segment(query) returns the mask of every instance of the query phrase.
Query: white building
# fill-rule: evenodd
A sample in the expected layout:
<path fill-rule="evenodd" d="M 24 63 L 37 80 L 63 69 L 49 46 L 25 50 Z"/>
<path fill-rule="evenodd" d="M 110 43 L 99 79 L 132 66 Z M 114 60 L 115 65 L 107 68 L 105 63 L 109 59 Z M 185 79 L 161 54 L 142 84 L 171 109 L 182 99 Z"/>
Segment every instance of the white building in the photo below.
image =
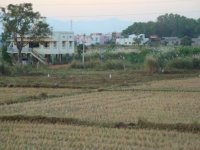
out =
<path fill-rule="evenodd" d="M 50 36 L 44 39 L 39 43 L 40 42 L 31 42 L 28 38 L 24 40 L 28 43 L 22 50 L 22 55 L 27 59 L 31 58 L 29 57 L 33 57 L 35 58 L 41 62 L 45 64 L 49 63 L 60 62 L 64 62 L 65 56 L 69 54 L 73 54 L 74 52 L 74 33 L 72 32 L 52 32 L 54 33 Z M 7 52 L 10 54 L 16 55 L 18 52 L 17 48 L 13 41 L 11 41 L 7 49 Z"/>
<path fill-rule="evenodd" d="M 83 42 L 86 46 L 90 46 L 92 42 L 92 40 L 90 36 L 86 35 L 76 35 L 75 37 L 75 41 L 77 45 L 83 44 Z"/>
<path fill-rule="evenodd" d="M 89 36 L 91 36 L 92 42 L 90 42 L 94 45 L 98 44 L 102 44 L 102 33 L 93 33 Z"/>
<path fill-rule="evenodd" d="M 117 38 L 116 41 L 117 46 L 118 45 L 122 45 L 129 46 L 137 44 L 142 45 L 143 45 L 149 41 L 149 39 L 144 37 L 146 36 L 144 34 L 140 34 L 138 35 L 132 34 L 131 36 L 130 34 L 128 38 Z"/>
<path fill-rule="evenodd" d="M 77 45 L 83 44 L 83 40 L 86 46 L 97 45 L 104 45 L 109 43 L 112 39 L 112 35 L 110 34 L 94 33 L 89 34 L 91 35 L 76 35 L 75 37 L 75 41 Z"/>

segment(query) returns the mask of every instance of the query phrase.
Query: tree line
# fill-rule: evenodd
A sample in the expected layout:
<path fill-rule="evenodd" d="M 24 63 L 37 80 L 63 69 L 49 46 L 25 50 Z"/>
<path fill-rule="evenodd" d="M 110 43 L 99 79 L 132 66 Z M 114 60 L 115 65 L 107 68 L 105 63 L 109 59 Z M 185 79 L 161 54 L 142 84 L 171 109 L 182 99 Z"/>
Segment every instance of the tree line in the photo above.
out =
<path fill-rule="evenodd" d="M 157 35 L 161 37 L 172 37 L 176 36 L 181 38 L 182 37 L 187 36 L 192 38 L 194 37 L 198 37 L 200 34 L 200 18 L 198 19 L 194 19 L 188 18 L 184 16 L 181 16 L 177 14 L 164 14 L 166 15 L 162 15 L 157 18 L 156 22 L 151 21 L 147 22 L 135 22 L 135 23 L 124 30 L 122 31 L 122 35 L 127 36 L 131 34 L 139 34 L 143 33 L 148 37 L 150 37 L 152 35 Z"/>

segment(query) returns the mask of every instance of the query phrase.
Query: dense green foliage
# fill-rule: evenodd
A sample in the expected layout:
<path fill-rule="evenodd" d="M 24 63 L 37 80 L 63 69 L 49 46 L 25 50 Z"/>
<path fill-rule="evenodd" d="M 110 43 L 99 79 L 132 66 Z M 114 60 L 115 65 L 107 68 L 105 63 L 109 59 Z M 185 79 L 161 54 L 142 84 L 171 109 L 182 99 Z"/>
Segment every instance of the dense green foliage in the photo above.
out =
<path fill-rule="evenodd" d="M 2 61 L 6 61 L 4 62 L 11 64 L 12 63 L 11 58 L 7 52 L 7 49 L 4 45 L 2 48 Z"/>
<path fill-rule="evenodd" d="M 163 69 L 199 69 L 200 67 L 200 48 L 195 48 L 188 46 L 186 47 L 178 47 L 175 49 L 164 52 L 157 52 L 157 53 L 153 55 L 158 61 L 159 67 Z"/>
<path fill-rule="evenodd" d="M 84 67 L 82 63 L 82 58 L 78 56 L 78 54 L 67 56 L 66 57 L 71 68 L 80 69 L 108 70 L 123 70 L 132 69 L 140 71 L 145 71 L 151 74 L 156 72 L 160 73 L 164 73 L 166 71 L 181 69 L 187 70 L 188 69 L 200 69 L 200 47 L 184 46 L 179 46 L 177 47 L 161 47 L 157 48 L 149 47 L 143 47 L 139 50 L 134 52 L 125 52 L 105 51 L 93 53 L 89 53 L 89 52 L 85 54 L 85 62 Z M 1 74 L 6 74 L 4 75 L 11 74 L 9 75 L 18 74 L 27 74 L 32 73 L 32 70 L 38 70 L 32 66 L 8 66 L 8 64 L 1 64 L 0 71 L 1 69 Z"/>
<path fill-rule="evenodd" d="M 151 35 L 155 35 L 155 34 L 161 37 L 171 37 L 175 36 L 182 37 L 186 36 L 191 37 L 195 37 L 200 35 L 200 19 L 197 20 L 184 17 L 177 14 L 166 14 L 158 17 L 156 22 L 152 22 L 152 21 L 146 23 L 142 22 L 137 22 L 127 28 L 128 29 L 123 30 L 123 34 L 126 35 L 135 34 L 139 34 L 143 33 L 148 37 Z"/>
<path fill-rule="evenodd" d="M 181 37 L 181 45 L 187 46 L 192 44 L 192 39 L 190 37 L 186 36 L 185 35 L 182 39 Z"/>
<path fill-rule="evenodd" d="M 166 47 L 165 50 L 157 49 L 151 47 L 141 48 L 139 52 L 132 52 L 128 53 L 120 52 L 116 53 L 113 51 L 106 51 L 102 53 L 95 53 L 88 55 L 85 56 L 85 66 L 83 66 L 80 58 L 78 57 L 74 57 L 72 62 L 71 65 L 72 68 L 87 68 L 99 70 L 122 69 L 120 70 L 127 69 L 135 69 L 144 70 L 148 72 L 149 73 L 160 72 L 164 72 L 165 70 L 176 69 L 199 69 L 200 67 L 200 48 L 196 47 L 188 46 L 180 46 L 174 48 Z"/>

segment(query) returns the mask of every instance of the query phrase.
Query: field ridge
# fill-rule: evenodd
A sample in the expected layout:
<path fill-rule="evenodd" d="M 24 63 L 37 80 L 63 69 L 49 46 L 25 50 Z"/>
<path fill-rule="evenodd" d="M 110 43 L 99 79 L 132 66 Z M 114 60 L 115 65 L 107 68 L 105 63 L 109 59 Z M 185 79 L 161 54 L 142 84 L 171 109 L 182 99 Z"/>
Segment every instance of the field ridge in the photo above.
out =
<path fill-rule="evenodd" d="M 73 118 L 61 118 L 55 117 L 35 116 L 15 115 L 11 115 L 13 116 L 0 116 L 0 122 L 20 122 L 46 124 L 62 124 L 66 125 L 83 126 L 91 126 L 107 128 L 116 128 L 121 129 L 119 128 L 128 129 L 145 129 L 164 130 L 168 130 L 166 131 L 174 130 L 180 132 L 185 132 L 200 133 L 200 124 L 196 123 L 188 124 L 181 123 L 177 123 L 173 124 L 174 123 L 155 123 L 144 120 L 138 120 L 138 122 L 136 123 L 125 123 L 121 122 L 115 123 L 101 123 L 85 121 L 79 119 Z"/>

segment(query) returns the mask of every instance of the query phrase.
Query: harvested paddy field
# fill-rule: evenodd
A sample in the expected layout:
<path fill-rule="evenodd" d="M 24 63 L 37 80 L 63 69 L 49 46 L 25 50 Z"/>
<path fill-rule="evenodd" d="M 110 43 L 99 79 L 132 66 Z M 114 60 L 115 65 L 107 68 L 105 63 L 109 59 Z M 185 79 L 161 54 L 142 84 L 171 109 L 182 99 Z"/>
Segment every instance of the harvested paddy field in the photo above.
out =
<path fill-rule="evenodd" d="M 200 78 L 180 78 L 176 75 L 179 79 L 170 79 L 170 75 L 159 77 L 160 81 L 154 81 L 158 75 L 135 78 L 129 75 L 123 74 L 121 79 L 120 74 L 113 74 L 113 78 L 110 80 L 101 73 L 99 77 L 95 74 L 88 76 L 85 72 L 84 78 L 79 73 L 78 77 L 71 76 L 63 77 L 54 77 L 50 78 L 42 77 L 30 77 L 14 78 L 16 77 L 1 78 L 0 99 L 0 149 L 67 149 L 71 150 L 84 149 L 114 150 L 135 149 L 151 150 L 158 149 L 170 150 L 183 149 L 199 149 L 200 145 L 200 127 L 199 123 L 200 119 Z M 16 79 L 15 83 L 11 82 Z"/>
<path fill-rule="evenodd" d="M 29 101 L 36 99 L 44 99 L 50 97 L 61 97 L 67 95 L 71 95 L 80 93 L 85 91 L 86 90 L 78 89 L 54 88 L 19 88 L 21 87 L 15 88 L 9 88 L 5 87 L 5 88 L 0 87 L 0 94 L 1 92 L 0 100 L 0 104 L 6 104 L 22 102 Z"/>
<path fill-rule="evenodd" d="M 60 149 L 77 150 L 81 149 L 84 150 L 88 149 L 109 150 L 127 150 L 132 149 L 153 150 L 157 149 L 170 150 L 175 150 L 179 149 L 186 150 L 191 149 L 195 150 L 199 149 L 200 145 L 200 134 L 182 133 L 174 131 L 147 130 L 139 129 L 135 130 L 125 129 L 99 128 L 95 127 L 79 126 L 53 124 L 33 124 L 21 122 L 0 122 L 0 149 L 8 150 L 9 149 L 49 149 L 47 150 Z"/>
<path fill-rule="evenodd" d="M 182 91 L 180 90 L 185 91 L 196 91 L 200 92 L 200 77 L 197 77 L 193 78 L 177 79 L 166 80 L 149 82 L 141 84 L 141 85 L 136 87 L 136 89 L 151 90 L 171 90 L 171 91 L 175 90 Z"/>
<path fill-rule="evenodd" d="M 161 123 L 192 123 L 200 120 L 200 92 L 169 92 L 127 91 L 104 91 L 102 92 L 98 92 L 86 93 L 77 95 L 65 96 L 57 98 L 47 98 L 46 100 L 38 101 L 32 101 L 24 103 L 18 103 L 10 105 L 0 105 L 0 113 L 2 116 L 13 115 L 44 116 L 51 117 L 74 118 L 87 121 L 98 122 L 136 122 L 140 119 L 144 119 L 152 122 Z"/>

